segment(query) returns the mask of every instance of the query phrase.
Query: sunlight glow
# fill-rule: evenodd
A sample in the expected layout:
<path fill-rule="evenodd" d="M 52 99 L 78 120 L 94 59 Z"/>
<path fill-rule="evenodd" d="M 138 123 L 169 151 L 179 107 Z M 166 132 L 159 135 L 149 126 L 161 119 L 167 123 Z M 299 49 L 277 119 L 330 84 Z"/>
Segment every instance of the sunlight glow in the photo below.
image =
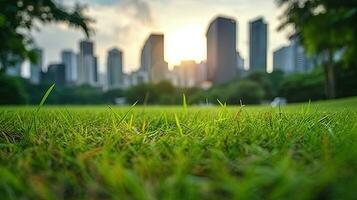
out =
<path fill-rule="evenodd" d="M 206 45 L 205 34 L 204 30 L 201 30 L 199 26 L 192 24 L 176 29 L 165 34 L 165 58 L 171 67 L 174 65 L 178 65 L 183 60 L 194 60 L 197 62 L 205 60 L 206 54 Z"/>

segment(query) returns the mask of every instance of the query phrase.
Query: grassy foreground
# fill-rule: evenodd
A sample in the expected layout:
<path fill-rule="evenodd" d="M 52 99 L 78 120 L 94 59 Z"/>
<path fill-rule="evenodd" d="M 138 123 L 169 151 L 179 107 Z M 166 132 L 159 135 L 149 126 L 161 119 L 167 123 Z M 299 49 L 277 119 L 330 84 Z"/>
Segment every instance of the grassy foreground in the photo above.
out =
<path fill-rule="evenodd" d="M 104 107 L 44 107 L 38 111 L 33 107 L 0 107 L 0 199 L 106 199 L 110 198 L 123 199 L 350 199 L 356 198 L 357 178 L 357 98 L 336 101 L 294 105 L 280 108 L 258 107 L 139 107 L 130 108 Z"/>

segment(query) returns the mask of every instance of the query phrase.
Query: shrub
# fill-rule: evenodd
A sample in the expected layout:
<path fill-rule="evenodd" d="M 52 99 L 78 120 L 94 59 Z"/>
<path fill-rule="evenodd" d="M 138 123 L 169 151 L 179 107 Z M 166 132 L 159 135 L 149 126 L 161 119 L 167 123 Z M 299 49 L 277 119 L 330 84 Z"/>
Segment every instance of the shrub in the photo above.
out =
<path fill-rule="evenodd" d="M 0 74 L 0 94 L 1 96 L 0 101 L 0 105 L 7 105 L 5 104 L 11 105 L 26 104 L 28 101 L 28 97 L 25 91 L 24 86 L 19 78 L 9 77 L 3 74 Z"/>
<path fill-rule="evenodd" d="M 325 98 L 324 77 L 321 71 L 314 71 L 313 73 L 305 74 L 292 74 L 287 76 L 283 82 L 279 90 L 279 95 L 286 98 L 290 102 L 300 102 L 304 101 L 324 99 Z"/>

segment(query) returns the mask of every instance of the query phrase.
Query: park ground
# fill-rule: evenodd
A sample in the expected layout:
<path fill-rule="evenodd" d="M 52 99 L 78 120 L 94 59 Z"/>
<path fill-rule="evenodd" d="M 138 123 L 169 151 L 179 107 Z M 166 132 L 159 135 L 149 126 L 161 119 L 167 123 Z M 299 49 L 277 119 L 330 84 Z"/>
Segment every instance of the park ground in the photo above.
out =
<path fill-rule="evenodd" d="M 125 107 L 93 106 L 79 107 L 67 106 L 55 107 L 51 106 L 35 107 L 0 107 L 0 199 L 202 199 L 356 199 L 357 176 L 357 97 L 332 101 L 295 104 L 273 108 L 266 106 L 243 106 L 193 107 L 184 105 L 179 107 L 141 106 Z"/>

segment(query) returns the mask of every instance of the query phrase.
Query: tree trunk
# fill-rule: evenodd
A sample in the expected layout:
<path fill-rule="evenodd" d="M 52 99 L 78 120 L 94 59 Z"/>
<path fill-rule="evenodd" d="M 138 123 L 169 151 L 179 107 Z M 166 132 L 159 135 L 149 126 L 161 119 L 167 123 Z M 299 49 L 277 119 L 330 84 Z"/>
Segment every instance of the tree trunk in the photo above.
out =
<path fill-rule="evenodd" d="M 325 64 L 325 71 L 326 89 L 326 94 L 328 99 L 332 99 L 336 98 L 335 78 L 335 74 L 333 56 L 333 52 L 334 51 L 330 50 L 328 52 L 328 58 L 326 63 Z"/>

